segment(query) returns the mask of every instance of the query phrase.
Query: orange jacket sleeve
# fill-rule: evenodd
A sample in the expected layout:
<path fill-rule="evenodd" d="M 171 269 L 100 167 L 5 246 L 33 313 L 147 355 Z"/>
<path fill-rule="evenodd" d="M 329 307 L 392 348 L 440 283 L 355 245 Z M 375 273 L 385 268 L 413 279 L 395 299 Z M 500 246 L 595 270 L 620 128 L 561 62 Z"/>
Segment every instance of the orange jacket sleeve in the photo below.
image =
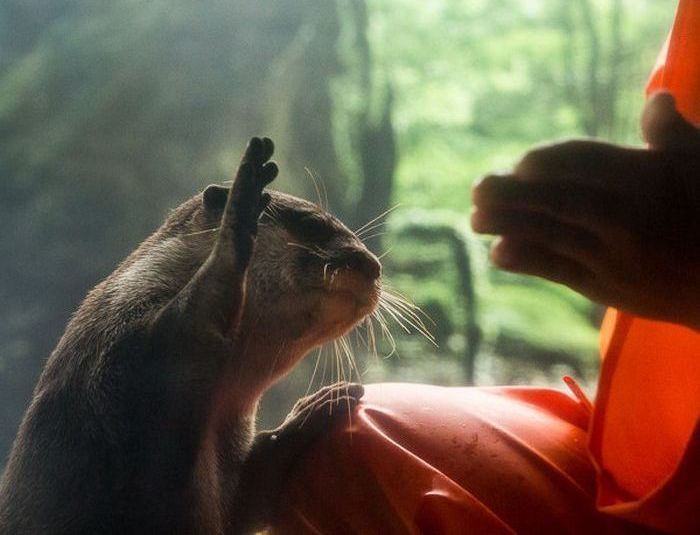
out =
<path fill-rule="evenodd" d="M 646 320 L 615 310 L 608 310 L 601 333 L 602 372 L 589 437 L 590 450 L 598 471 L 598 505 L 601 510 L 664 530 L 676 532 L 700 533 L 700 425 L 700 332 L 668 323 Z M 700 123 L 700 3 L 696 0 L 681 0 L 671 33 L 647 88 L 648 95 L 662 89 L 670 91 L 675 97 L 679 111 L 690 121 Z"/>

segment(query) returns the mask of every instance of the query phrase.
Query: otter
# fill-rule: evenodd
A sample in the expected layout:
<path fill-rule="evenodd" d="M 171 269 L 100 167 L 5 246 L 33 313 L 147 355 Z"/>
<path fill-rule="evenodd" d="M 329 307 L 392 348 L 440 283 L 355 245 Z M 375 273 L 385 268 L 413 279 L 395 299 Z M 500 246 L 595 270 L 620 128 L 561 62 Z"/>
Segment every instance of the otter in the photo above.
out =
<path fill-rule="evenodd" d="M 263 392 L 313 348 L 348 331 L 376 307 L 380 290 L 380 262 L 345 225 L 313 203 L 265 188 L 278 173 L 270 138 L 254 138 L 249 142 L 231 187 L 212 185 L 173 210 L 162 226 L 86 296 L 45 365 L 11 451 L 0 487 L 0 532 L 4 534 L 195 533 L 242 533 L 264 528 L 287 472 L 311 440 L 335 418 L 355 406 L 363 392 L 360 384 L 335 384 L 299 401 L 279 429 L 255 434 L 254 423 L 258 402 Z M 330 411 L 330 404 L 339 404 L 338 410 Z"/>

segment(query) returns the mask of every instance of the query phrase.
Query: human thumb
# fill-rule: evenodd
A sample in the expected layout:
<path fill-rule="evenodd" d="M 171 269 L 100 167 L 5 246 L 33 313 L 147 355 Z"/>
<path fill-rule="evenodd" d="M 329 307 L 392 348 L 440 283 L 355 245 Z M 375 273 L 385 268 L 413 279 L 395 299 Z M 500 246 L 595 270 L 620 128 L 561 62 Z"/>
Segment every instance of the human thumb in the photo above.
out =
<path fill-rule="evenodd" d="M 644 138 L 652 149 L 673 150 L 700 149 L 700 130 L 687 121 L 683 117 L 677 110 L 674 97 L 669 92 L 657 92 L 649 98 L 642 115 L 641 124 Z"/>

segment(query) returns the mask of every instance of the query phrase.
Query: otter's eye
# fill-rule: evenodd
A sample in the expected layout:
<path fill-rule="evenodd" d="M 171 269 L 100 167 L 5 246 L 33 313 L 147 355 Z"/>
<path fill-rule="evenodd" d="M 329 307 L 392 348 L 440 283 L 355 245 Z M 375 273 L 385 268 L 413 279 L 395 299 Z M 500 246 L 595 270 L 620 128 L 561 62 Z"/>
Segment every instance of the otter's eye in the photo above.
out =
<path fill-rule="evenodd" d="M 204 207 L 210 210 L 222 210 L 225 206 L 228 196 L 229 188 L 217 185 L 210 185 L 204 190 L 202 200 Z"/>
<path fill-rule="evenodd" d="M 326 220 L 320 215 L 313 213 L 309 213 L 302 215 L 295 221 L 292 229 L 294 232 L 307 239 L 315 241 L 324 241 L 330 238 L 333 234 L 333 230 Z"/>

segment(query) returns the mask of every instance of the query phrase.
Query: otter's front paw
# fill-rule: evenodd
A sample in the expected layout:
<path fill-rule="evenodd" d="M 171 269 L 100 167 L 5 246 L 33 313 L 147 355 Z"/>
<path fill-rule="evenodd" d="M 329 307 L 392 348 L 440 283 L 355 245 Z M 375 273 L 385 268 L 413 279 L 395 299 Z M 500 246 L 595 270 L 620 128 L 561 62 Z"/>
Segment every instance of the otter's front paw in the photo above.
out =
<path fill-rule="evenodd" d="M 220 235 L 223 239 L 234 239 L 236 253 L 240 261 L 247 262 L 252 251 L 254 237 L 257 233 L 257 222 L 260 215 L 270 201 L 270 194 L 263 193 L 263 189 L 277 176 L 278 168 L 275 163 L 269 161 L 274 151 L 274 143 L 268 138 L 260 138 L 254 137 L 249 142 L 238 170 L 228 197 L 222 221 L 222 231 Z"/>
<path fill-rule="evenodd" d="M 298 400 L 281 426 L 272 432 L 280 438 L 294 437 L 294 441 L 310 440 L 321 431 L 329 426 L 332 421 L 344 417 L 348 417 L 364 393 L 364 388 L 361 384 L 341 382 L 324 387 L 315 393 Z"/>
<path fill-rule="evenodd" d="M 275 515 L 281 491 L 293 468 L 303 456 L 312 441 L 316 438 L 336 420 L 347 417 L 357 404 L 365 391 L 361 384 L 338 383 L 324 388 L 315 393 L 299 400 L 281 426 L 272 431 L 265 431 L 258 433 L 241 471 L 237 496 L 234 505 L 237 526 L 236 531 L 245 532 L 263 528 Z"/>

